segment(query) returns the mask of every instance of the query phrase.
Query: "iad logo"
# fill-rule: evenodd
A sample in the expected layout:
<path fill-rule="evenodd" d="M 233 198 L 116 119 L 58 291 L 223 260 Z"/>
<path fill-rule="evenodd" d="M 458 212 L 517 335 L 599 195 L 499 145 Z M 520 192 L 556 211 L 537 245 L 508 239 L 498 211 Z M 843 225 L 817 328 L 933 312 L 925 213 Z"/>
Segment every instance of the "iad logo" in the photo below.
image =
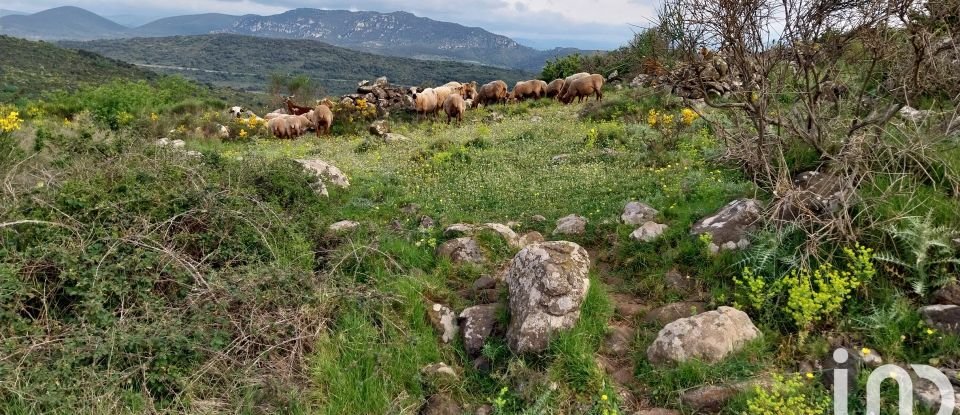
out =
<path fill-rule="evenodd" d="M 900 415 L 908 415 L 913 413 L 913 381 L 910 375 L 904 368 L 890 364 L 879 367 L 870 373 L 866 386 L 867 414 L 876 415 L 880 414 L 880 387 L 884 380 L 892 379 L 897 383 L 899 392 L 898 411 Z M 948 377 L 935 368 L 925 365 L 909 365 L 919 378 L 931 381 L 939 391 L 940 397 L 940 405 L 937 415 L 948 415 L 952 413 L 955 403 L 955 397 L 953 388 Z M 833 369 L 834 383 L 834 414 L 839 415 L 848 415 L 848 369 Z M 833 358 L 838 364 L 844 364 L 849 357 L 847 350 L 841 348 L 834 351 Z"/>

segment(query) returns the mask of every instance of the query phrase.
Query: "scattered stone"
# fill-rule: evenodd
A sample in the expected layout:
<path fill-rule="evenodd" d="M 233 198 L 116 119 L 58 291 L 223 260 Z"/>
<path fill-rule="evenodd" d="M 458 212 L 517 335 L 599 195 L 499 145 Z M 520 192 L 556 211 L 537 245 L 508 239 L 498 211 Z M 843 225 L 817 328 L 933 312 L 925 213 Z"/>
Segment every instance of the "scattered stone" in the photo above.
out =
<path fill-rule="evenodd" d="M 585 229 L 587 222 L 586 218 L 575 214 L 571 214 L 557 220 L 556 224 L 556 228 L 553 233 L 561 235 L 581 235 L 585 233 Z"/>
<path fill-rule="evenodd" d="M 880 354 L 876 350 L 867 348 L 861 348 L 854 351 L 857 358 L 867 366 L 874 368 L 880 367 L 883 363 L 883 360 Z"/>
<path fill-rule="evenodd" d="M 740 199 L 729 203 L 718 212 L 695 223 L 692 228 L 691 233 L 695 235 L 707 234 L 711 235 L 711 251 L 716 253 L 722 250 L 731 250 L 749 247 L 748 233 L 754 230 L 761 216 L 761 205 L 759 201 L 754 199 Z"/>
<path fill-rule="evenodd" d="M 679 293 L 688 293 L 694 291 L 696 288 L 696 281 L 691 277 L 683 274 L 676 269 L 672 269 L 665 274 L 664 281 L 667 287 Z"/>
<path fill-rule="evenodd" d="M 408 141 L 411 139 L 401 134 L 395 133 L 387 133 L 382 136 L 384 143 L 392 143 Z"/>
<path fill-rule="evenodd" d="M 481 406 L 475 411 L 475 415 L 492 415 L 494 410 L 494 409 L 491 405 L 487 404 Z"/>
<path fill-rule="evenodd" d="M 462 411 L 460 405 L 447 394 L 442 393 L 430 396 L 424 405 L 420 410 L 420 415 L 462 415 Z"/>
<path fill-rule="evenodd" d="M 647 242 L 652 242 L 659 238 L 666 230 L 668 226 L 664 224 L 660 224 L 650 221 L 648 221 L 631 233 L 630 237 L 636 241 Z"/>
<path fill-rule="evenodd" d="M 200 151 L 192 150 L 189 150 L 184 153 L 188 156 L 195 157 L 202 157 L 202 153 L 198 152 Z"/>
<path fill-rule="evenodd" d="M 523 225 L 519 222 L 515 221 L 508 221 L 506 224 L 506 226 L 512 229 L 517 229 L 521 227 Z"/>
<path fill-rule="evenodd" d="M 410 204 L 405 205 L 400 209 L 403 213 L 408 215 L 412 215 L 418 212 L 420 208 L 420 206 L 414 203 L 410 203 Z"/>
<path fill-rule="evenodd" d="M 736 387 L 725 385 L 708 385 L 685 392 L 681 396 L 681 402 L 685 405 L 694 409 L 699 412 L 712 413 L 718 412 L 725 407 L 727 402 L 741 392 Z"/>
<path fill-rule="evenodd" d="M 348 220 L 342 220 L 329 225 L 328 230 L 338 233 L 347 232 L 355 230 L 360 224 L 359 222 Z"/>
<path fill-rule="evenodd" d="M 306 160 L 299 159 L 295 160 L 302 165 L 305 169 L 315 175 L 319 177 L 318 185 L 315 191 L 324 196 L 328 196 L 328 192 L 326 186 L 327 182 L 341 188 L 348 188 L 350 184 L 348 178 L 341 170 L 329 163 L 318 159 Z"/>
<path fill-rule="evenodd" d="M 494 111 L 488 114 L 485 118 L 486 122 L 497 123 L 504 121 L 504 117 L 501 113 Z"/>
<path fill-rule="evenodd" d="M 899 110 L 899 114 L 902 119 L 912 122 L 916 123 L 924 121 L 930 114 L 930 111 L 924 110 L 918 110 L 909 106 L 905 106 Z"/>
<path fill-rule="evenodd" d="M 519 245 L 521 248 L 536 243 L 544 242 L 545 240 L 542 234 L 536 231 L 531 231 L 519 237 Z"/>
<path fill-rule="evenodd" d="M 645 74 L 638 74 L 630 83 L 630 87 L 635 88 L 639 88 L 649 86 L 654 78 L 653 76 Z"/>
<path fill-rule="evenodd" d="M 531 219 L 532 221 L 538 223 L 546 222 L 547 220 L 544 216 L 540 215 L 535 215 L 531 217 Z"/>
<path fill-rule="evenodd" d="M 419 227 L 422 229 L 430 229 L 434 227 L 435 225 L 435 221 L 429 216 L 423 216 L 422 218 L 421 216 Z"/>
<path fill-rule="evenodd" d="M 648 307 L 640 303 L 632 296 L 624 294 L 618 294 L 611 294 L 614 304 L 616 313 L 624 320 L 631 320 L 636 316 L 647 311 Z"/>
<path fill-rule="evenodd" d="M 731 307 L 722 306 L 716 310 L 677 320 L 668 324 L 659 332 L 657 337 L 647 350 L 648 361 L 655 364 L 677 363 L 695 359 L 710 363 L 719 362 L 728 355 L 741 349 L 745 344 L 761 335 L 760 331 L 754 325 L 747 314 Z"/>
<path fill-rule="evenodd" d="M 932 411 L 938 411 L 943 403 L 943 397 L 939 389 L 934 382 L 923 378 L 918 378 L 912 371 L 908 370 L 911 375 L 913 386 L 913 395 L 920 403 L 924 407 Z M 960 402 L 960 396 L 952 386 L 947 393 L 953 394 L 953 407 L 946 413 L 957 413 L 958 405 Z"/>
<path fill-rule="evenodd" d="M 649 323 L 656 323 L 657 325 L 664 326 L 679 319 L 691 317 L 703 312 L 705 309 L 706 304 L 702 302 L 674 302 L 649 311 L 644 317 L 643 321 Z"/>
<path fill-rule="evenodd" d="M 171 142 L 170 141 L 168 138 L 164 137 L 161 138 L 160 138 L 155 141 L 155 145 L 160 146 L 165 146 L 169 144 Z"/>
<path fill-rule="evenodd" d="M 609 356 L 616 357 L 624 357 L 629 354 L 634 336 L 634 331 L 631 327 L 623 325 L 615 325 L 610 327 L 603 344 L 603 353 Z"/>
<path fill-rule="evenodd" d="M 375 136 L 382 137 L 386 134 L 390 132 L 390 126 L 388 120 L 377 120 L 369 125 L 368 129 L 369 133 Z"/>
<path fill-rule="evenodd" d="M 455 370 L 446 364 L 441 362 L 442 363 L 435 363 L 428 365 L 421 369 L 421 373 L 425 376 L 430 377 L 445 383 L 451 383 L 460 379 Z"/>
<path fill-rule="evenodd" d="M 933 298 L 936 304 L 951 305 L 960 305 L 960 282 L 952 281 L 933 293 Z"/>
<path fill-rule="evenodd" d="M 621 220 L 626 224 L 633 225 L 639 225 L 655 220 L 659 213 L 657 210 L 641 202 L 636 201 L 632 201 L 627 203 L 621 216 Z"/>
<path fill-rule="evenodd" d="M 492 361 L 488 357 L 484 356 L 480 356 L 472 361 L 473 369 L 483 373 L 489 372 L 492 366 Z"/>
<path fill-rule="evenodd" d="M 919 311 L 928 325 L 940 330 L 956 334 L 960 334 L 960 306 L 947 304 L 940 304 L 922 307 Z"/>
<path fill-rule="evenodd" d="M 459 223 L 448 226 L 444 231 L 444 237 L 460 237 L 470 235 L 478 228 L 473 225 L 462 223 Z"/>
<path fill-rule="evenodd" d="M 508 226 L 503 224 L 495 223 L 485 223 L 483 226 L 486 228 L 494 231 L 501 235 L 510 247 L 518 249 L 522 248 L 520 241 L 520 237 Z"/>
<path fill-rule="evenodd" d="M 532 116 L 529 121 L 532 123 L 538 123 L 542 121 L 543 120 L 542 117 L 538 116 Z"/>
<path fill-rule="evenodd" d="M 480 264 L 485 262 L 486 258 L 478 242 L 474 239 L 470 237 L 462 237 L 449 240 L 437 247 L 437 256 L 448 258 L 453 263 L 458 265 L 463 263 Z"/>
<path fill-rule="evenodd" d="M 448 307 L 441 304 L 433 303 L 428 311 L 428 316 L 431 323 L 435 329 L 439 332 L 443 343 L 450 343 L 456 336 L 458 331 L 458 327 L 456 323 L 456 314 Z"/>
<path fill-rule="evenodd" d="M 509 292 L 509 305 L 511 317 L 507 338 L 511 350 L 516 353 L 540 352 L 546 349 L 549 339 L 555 332 L 573 327 L 579 319 L 581 306 L 589 286 L 588 274 L 590 262 L 587 251 L 575 243 L 563 241 L 553 241 L 531 245 L 521 250 L 510 263 L 506 280 Z"/>
<path fill-rule="evenodd" d="M 473 284 L 473 289 L 478 290 L 491 289 L 496 287 L 497 280 L 489 276 L 484 275 L 477 279 Z"/>
<path fill-rule="evenodd" d="M 180 139 L 175 139 L 171 141 L 170 140 L 169 145 L 173 148 L 181 148 L 185 147 L 186 144 L 184 140 Z"/>
<path fill-rule="evenodd" d="M 556 155 L 551 158 L 551 163 L 556 165 L 557 164 L 561 164 L 567 161 L 571 156 L 571 154 L 558 154 L 560 155 Z"/>
<path fill-rule="evenodd" d="M 464 346 L 469 355 L 476 356 L 480 354 L 487 339 L 493 332 L 497 322 L 496 317 L 498 304 L 473 305 L 465 309 L 460 313 L 459 317 L 464 339 Z"/>

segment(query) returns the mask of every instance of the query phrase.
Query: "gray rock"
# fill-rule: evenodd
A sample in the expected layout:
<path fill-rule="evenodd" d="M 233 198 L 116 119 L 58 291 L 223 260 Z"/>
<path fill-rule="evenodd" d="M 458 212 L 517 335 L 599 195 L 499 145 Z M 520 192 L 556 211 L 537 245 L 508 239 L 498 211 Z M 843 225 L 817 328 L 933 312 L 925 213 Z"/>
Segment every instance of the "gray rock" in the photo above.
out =
<path fill-rule="evenodd" d="M 943 397 L 936 384 L 929 380 L 916 377 L 912 371 L 908 370 L 913 381 L 913 394 L 917 401 L 924 407 L 931 411 L 936 411 L 941 408 Z M 951 386 L 949 393 L 953 393 L 954 401 L 953 409 L 947 413 L 958 413 L 958 404 L 960 404 L 960 394 Z"/>
<path fill-rule="evenodd" d="M 440 336 L 442 343 L 450 343 L 456 336 L 458 332 L 458 328 L 456 318 L 456 314 L 448 307 L 441 304 L 433 303 L 428 310 L 428 316 L 431 323 Z"/>
<path fill-rule="evenodd" d="M 947 284 L 933 293 L 933 298 L 936 304 L 951 305 L 960 305 L 960 282 L 954 281 Z"/>
<path fill-rule="evenodd" d="M 479 228 L 473 225 L 462 223 L 458 223 L 448 226 L 444 231 L 444 237 L 460 237 L 464 236 L 471 235 Z"/>
<path fill-rule="evenodd" d="M 473 284 L 473 289 L 478 290 L 491 289 L 496 287 L 497 280 L 489 276 L 484 275 L 477 279 Z"/>
<path fill-rule="evenodd" d="M 169 145 L 173 148 L 181 148 L 185 147 L 186 144 L 184 140 L 179 139 L 175 139 L 171 141 L 170 140 Z"/>
<path fill-rule="evenodd" d="M 696 281 L 691 277 L 683 274 L 676 269 L 672 269 L 665 274 L 664 279 L 665 285 L 671 289 L 679 293 L 689 293 L 696 289 Z"/>
<path fill-rule="evenodd" d="M 462 415 L 462 411 L 460 405 L 448 395 L 444 393 L 440 393 L 430 396 L 424 405 L 420 410 L 420 415 Z"/>
<path fill-rule="evenodd" d="M 314 190 L 327 197 L 328 193 L 326 186 L 328 183 L 341 188 L 348 188 L 350 185 L 348 177 L 339 169 L 335 166 L 322 160 L 314 159 L 309 160 L 300 159 L 295 160 L 302 165 L 307 171 L 315 175 L 320 179 L 318 188 Z"/>
<path fill-rule="evenodd" d="M 499 234 L 500 234 L 510 247 L 518 249 L 522 247 L 520 242 L 520 238 L 513 229 L 506 225 L 498 223 L 486 223 L 482 226 Z"/>
<path fill-rule="evenodd" d="M 531 217 L 531 219 L 532 221 L 538 223 L 546 222 L 547 220 L 544 216 L 540 215 L 535 215 Z"/>
<path fill-rule="evenodd" d="M 368 129 L 369 133 L 375 136 L 382 137 L 389 133 L 390 133 L 390 126 L 388 121 L 384 120 L 377 120 L 369 125 Z"/>
<path fill-rule="evenodd" d="M 386 133 L 382 136 L 384 143 L 391 143 L 402 142 L 410 140 L 409 138 L 403 135 L 396 133 Z"/>
<path fill-rule="evenodd" d="M 428 365 L 421 369 L 421 374 L 443 383 L 451 383 L 457 381 L 459 377 L 455 370 L 448 365 L 442 362 L 440 363 L 435 363 Z"/>
<path fill-rule="evenodd" d="M 455 264 L 462 264 L 466 263 L 479 264 L 486 262 L 486 257 L 478 242 L 474 239 L 470 237 L 462 237 L 449 240 L 437 247 L 437 255 L 448 259 Z"/>
<path fill-rule="evenodd" d="M 420 220 L 419 227 L 422 229 L 430 229 L 434 227 L 435 226 L 435 222 L 431 217 L 427 216 L 423 216 Z"/>
<path fill-rule="evenodd" d="M 722 250 L 742 249 L 749 246 L 748 233 L 755 229 L 760 219 L 762 208 L 759 201 L 752 199 L 739 199 L 728 204 L 715 214 L 700 220 L 693 225 L 691 233 L 695 235 L 710 234 L 712 238 L 711 250 L 715 252 Z"/>
<path fill-rule="evenodd" d="M 472 306 L 465 309 L 460 313 L 459 318 L 463 334 L 465 348 L 469 355 L 476 356 L 480 354 L 486 341 L 493 332 L 497 322 L 496 315 L 499 306 L 496 304 L 485 304 Z"/>
<path fill-rule="evenodd" d="M 947 304 L 940 304 L 922 307 L 919 311 L 927 324 L 939 330 L 956 334 L 960 334 L 960 306 Z"/>
<path fill-rule="evenodd" d="M 158 139 L 153 143 L 158 146 L 165 146 L 169 145 L 170 141 L 168 138 L 164 137 Z"/>
<path fill-rule="evenodd" d="M 648 360 L 654 364 L 679 363 L 694 359 L 716 364 L 730 354 L 740 350 L 745 344 L 761 335 L 748 316 L 741 311 L 730 307 L 722 306 L 716 310 L 703 313 L 687 318 L 682 318 L 668 324 L 659 332 L 657 337 L 647 350 Z"/>
<path fill-rule="evenodd" d="M 709 385 L 684 392 L 681 396 L 681 402 L 685 405 L 696 410 L 699 413 L 716 413 L 725 407 L 728 401 L 741 392 L 735 387 L 727 385 Z"/>
<path fill-rule="evenodd" d="M 663 408 L 651 408 L 649 409 L 643 409 L 638 411 L 633 415 L 682 415 L 679 411 Z"/>
<path fill-rule="evenodd" d="M 585 233 L 585 229 L 587 222 L 586 218 L 575 214 L 571 214 L 557 220 L 556 224 L 556 228 L 553 233 L 559 235 L 581 235 Z"/>
<path fill-rule="evenodd" d="M 519 237 L 519 245 L 521 248 L 536 243 L 544 242 L 545 240 L 542 234 L 536 231 L 531 231 Z"/>
<path fill-rule="evenodd" d="M 926 118 L 930 116 L 931 111 L 923 110 L 918 110 L 909 106 L 905 106 L 899 110 L 899 116 L 903 119 L 911 122 L 918 123 L 923 122 Z"/>
<path fill-rule="evenodd" d="M 609 326 L 603 345 L 603 353 L 609 356 L 616 357 L 625 357 L 630 353 L 632 344 L 634 337 L 634 331 L 632 327 L 620 325 Z"/>
<path fill-rule="evenodd" d="M 641 202 L 636 201 L 632 201 L 627 203 L 621 216 L 623 223 L 631 225 L 641 225 L 649 221 L 654 221 L 659 214 L 657 210 Z"/>
<path fill-rule="evenodd" d="M 655 323 L 660 326 L 664 326 L 679 319 L 693 316 L 703 312 L 705 309 L 706 304 L 702 302 L 685 302 L 679 302 L 671 303 L 649 311 L 644 317 L 643 321 L 649 323 Z"/>
<path fill-rule="evenodd" d="M 516 353 L 539 352 L 545 350 L 552 335 L 558 331 L 572 328 L 579 319 L 581 306 L 589 287 L 588 273 L 590 261 L 586 250 L 573 242 L 554 241 L 530 245 L 520 251 L 510 263 L 506 278 L 509 294 L 509 304 L 511 319 L 506 338 L 511 350 Z"/>
<path fill-rule="evenodd" d="M 660 224 L 650 221 L 648 221 L 631 233 L 630 237 L 636 241 L 647 242 L 652 242 L 659 238 L 666 230 L 668 226 L 664 224 Z"/>
<path fill-rule="evenodd" d="M 328 229 L 333 232 L 339 233 L 344 232 L 348 232 L 356 229 L 360 224 L 359 222 L 348 220 L 342 220 L 329 225 Z"/>

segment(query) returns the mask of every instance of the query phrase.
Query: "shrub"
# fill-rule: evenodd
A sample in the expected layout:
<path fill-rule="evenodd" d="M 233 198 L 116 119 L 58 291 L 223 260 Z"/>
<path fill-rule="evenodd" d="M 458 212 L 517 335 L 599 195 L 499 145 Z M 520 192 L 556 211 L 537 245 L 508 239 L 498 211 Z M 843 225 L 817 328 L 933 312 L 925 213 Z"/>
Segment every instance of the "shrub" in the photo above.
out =
<path fill-rule="evenodd" d="M 933 289 L 938 288 L 955 279 L 955 271 L 960 265 L 960 258 L 955 257 L 952 239 L 957 232 L 945 226 L 934 225 L 930 214 L 924 218 L 910 217 L 903 219 L 901 227 L 890 225 L 885 231 L 894 241 L 895 250 L 878 254 L 876 258 L 881 261 L 896 266 L 902 271 L 901 275 L 916 295 L 925 296 Z"/>
<path fill-rule="evenodd" d="M 751 415 L 816 415 L 828 413 L 831 407 L 830 400 L 817 391 L 813 385 L 804 381 L 801 375 L 786 376 L 774 373 L 772 386 L 766 387 L 757 386 L 754 391 L 754 396 L 747 401 L 747 413 Z"/>

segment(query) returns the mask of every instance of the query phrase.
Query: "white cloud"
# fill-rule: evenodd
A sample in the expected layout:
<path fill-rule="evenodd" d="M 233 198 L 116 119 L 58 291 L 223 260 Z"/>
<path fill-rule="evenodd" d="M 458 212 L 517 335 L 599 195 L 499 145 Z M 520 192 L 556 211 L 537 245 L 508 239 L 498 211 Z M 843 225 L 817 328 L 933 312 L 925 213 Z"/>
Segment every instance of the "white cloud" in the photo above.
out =
<path fill-rule="evenodd" d="M 535 40 L 541 45 L 567 46 L 600 45 L 610 48 L 623 44 L 631 38 L 636 25 L 646 25 L 655 14 L 656 0 L 478 0 L 467 2 L 452 2 L 448 0 L 420 0 L 415 3 L 402 0 L 355 0 L 348 2 L 337 0 L 74 0 L 71 5 L 82 7 L 103 15 L 125 14 L 161 17 L 182 14 L 209 13 L 245 14 L 249 13 L 266 15 L 279 13 L 294 8 L 308 7 L 330 9 L 369 10 L 383 12 L 403 10 L 424 17 L 484 28 L 493 32 L 516 38 Z M 62 0 L 4 0 L 4 8 L 32 12 L 63 5 Z"/>

